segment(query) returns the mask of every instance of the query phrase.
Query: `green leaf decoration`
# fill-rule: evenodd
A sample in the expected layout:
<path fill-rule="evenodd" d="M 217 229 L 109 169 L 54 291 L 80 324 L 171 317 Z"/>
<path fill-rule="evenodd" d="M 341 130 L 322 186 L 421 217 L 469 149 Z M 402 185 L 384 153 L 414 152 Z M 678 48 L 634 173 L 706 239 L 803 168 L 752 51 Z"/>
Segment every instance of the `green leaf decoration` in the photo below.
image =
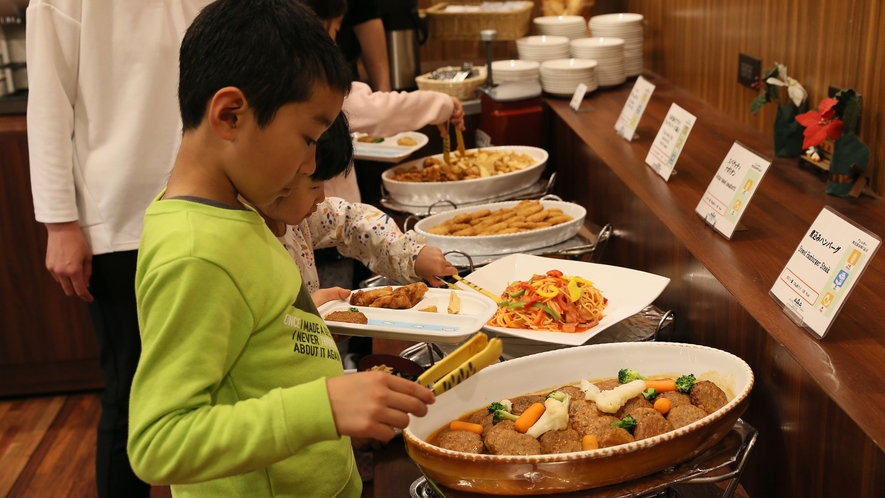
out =
<path fill-rule="evenodd" d="M 750 109 L 753 114 L 757 115 L 758 113 L 767 102 L 769 102 L 769 96 L 768 92 L 764 92 L 753 99 L 750 105 Z"/>

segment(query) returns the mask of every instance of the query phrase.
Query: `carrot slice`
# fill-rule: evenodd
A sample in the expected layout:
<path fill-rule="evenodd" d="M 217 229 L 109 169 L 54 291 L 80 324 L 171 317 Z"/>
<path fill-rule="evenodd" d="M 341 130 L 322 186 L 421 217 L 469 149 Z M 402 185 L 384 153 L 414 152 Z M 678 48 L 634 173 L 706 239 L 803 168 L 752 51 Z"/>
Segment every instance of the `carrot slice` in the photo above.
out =
<path fill-rule="evenodd" d="M 540 403 L 534 403 L 525 410 L 514 423 L 517 431 L 521 433 L 525 433 L 533 425 L 538 421 L 545 411 L 546 409 L 545 405 Z"/>
<path fill-rule="evenodd" d="M 671 403 L 669 399 L 658 397 L 654 403 L 653 407 L 663 415 L 664 414 L 668 413 L 671 407 Z"/>
<path fill-rule="evenodd" d="M 663 380 L 645 380 L 646 390 L 653 388 L 660 392 L 677 391 L 676 381 L 672 379 L 667 379 Z"/>
<path fill-rule="evenodd" d="M 477 434 L 482 435 L 484 429 L 482 425 L 463 421 L 455 420 L 450 423 L 450 430 L 455 431 L 459 430 L 472 432 Z"/>
<path fill-rule="evenodd" d="M 599 445 L 598 440 L 596 436 L 591 434 L 589 434 L 582 437 L 582 450 L 587 450 L 598 449 Z"/>

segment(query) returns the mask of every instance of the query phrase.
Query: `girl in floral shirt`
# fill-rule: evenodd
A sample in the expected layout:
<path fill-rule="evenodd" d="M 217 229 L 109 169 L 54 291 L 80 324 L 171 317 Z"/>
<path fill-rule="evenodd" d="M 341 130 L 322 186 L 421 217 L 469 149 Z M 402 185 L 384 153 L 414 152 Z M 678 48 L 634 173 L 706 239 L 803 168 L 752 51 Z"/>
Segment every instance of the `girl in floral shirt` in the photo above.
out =
<path fill-rule="evenodd" d="M 314 254 L 315 249 L 336 247 L 342 255 L 359 260 L 374 272 L 402 283 L 407 283 L 423 279 L 433 286 L 443 285 L 435 276 L 453 275 L 458 272 L 445 258 L 438 248 L 426 245 L 424 237 L 412 231 L 402 233 L 391 217 L 371 205 L 348 202 L 339 198 L 325 198 L 324 187 L 325 181 L 349 170 L 352 164 L 353 146 L 345 117 L 343 112 L 317 142 L 316 158 L 317 170 L 300 191 L 293 191 L 286 197 L 279 198 L 275 203 L 260 209 L 270 229 L 277 235 L 297 264 L 309 291 L 313 294 L 320 289 Z M 349 292 L 334 291 L 330 298 L 345 297 Z"/>

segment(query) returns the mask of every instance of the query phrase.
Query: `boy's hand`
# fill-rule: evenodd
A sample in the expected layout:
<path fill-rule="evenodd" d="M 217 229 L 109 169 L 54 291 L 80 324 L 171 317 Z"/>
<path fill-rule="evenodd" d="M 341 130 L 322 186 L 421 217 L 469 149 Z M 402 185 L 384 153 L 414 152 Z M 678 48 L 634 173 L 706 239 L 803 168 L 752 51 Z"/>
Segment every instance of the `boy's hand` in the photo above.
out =
<path fill-rule="evenodd" d="M 339 434 L 359 438 L 371 438 L 386 442 L 395 437 L 394 428 L 405 428 L 409 422 L 408 413 L 423 417 L 427 412 L 427 404 L 432 404 L 435 400 L 434 394 L 428 389 L 414 382 L 384 372 L 362 372 L 328 379 L 327 388 L 334 419 Z"/>
<path fill-rule="evenodd" d="M 350 295 L 351 291 L 340 287 L 333 287 L 331 288 L 324 288 L 316 290 L 311 296 L 315 306 L 319 307 L 328 302 L 336 300 L 342 300 L 347 299 Z"/>
<path fill-rule="evenodd" d="M 77 221 L 63 223 L 45 223 L 48 232 L 47 251 L 45 263 L 48 270 L 52 276 L 62 287 L 67 296 L 77 295 L 86 302 L 90 302 L 94 300 L 88 289 L 89 282 L 92 271 L 92 252 Z"/>
<path fill-rule="evenodd" d="M 444 256 L 439 248 L 431 246 L 425 246 L 419 253 L 415 261 L 415 272 L 418 276 L 427 281 L 430 286 L 437 287 L 443 286 L 445 284 L 434 276 L 441 276 L 456 275 L 458 271 Z"/>

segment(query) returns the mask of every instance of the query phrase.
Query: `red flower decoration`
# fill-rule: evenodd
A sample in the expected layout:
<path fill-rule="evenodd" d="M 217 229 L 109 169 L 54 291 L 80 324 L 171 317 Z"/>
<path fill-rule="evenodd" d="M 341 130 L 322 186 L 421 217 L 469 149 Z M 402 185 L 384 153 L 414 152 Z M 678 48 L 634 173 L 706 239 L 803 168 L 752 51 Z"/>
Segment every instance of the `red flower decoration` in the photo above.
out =
<path fill-rule="evenodd" d="M 835 105 L 839 102 L 834 97 L 822 100 L 817 111 L 813 110 L 797 116 L 796 119 L 801 125 L 805 127 L 803 145 L 803 149 L 818 145 L 828 137 L 834 140 L 842 136 L 843 121 L 837 119 L 833 119 L 835 114 Z"/>

